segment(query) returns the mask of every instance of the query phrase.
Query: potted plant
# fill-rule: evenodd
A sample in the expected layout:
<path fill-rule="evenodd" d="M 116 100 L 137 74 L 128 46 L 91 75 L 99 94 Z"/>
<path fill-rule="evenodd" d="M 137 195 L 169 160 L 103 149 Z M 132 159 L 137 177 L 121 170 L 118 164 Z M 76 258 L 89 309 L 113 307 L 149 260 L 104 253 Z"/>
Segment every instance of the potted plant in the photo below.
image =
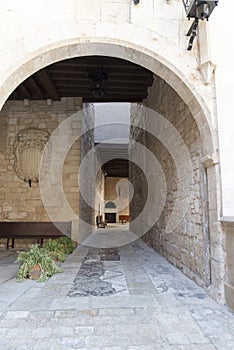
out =
<path fill-rule="evenodd" d="M 17 281 L 21 281 L 25 279 L 25 278 L 36 279 L 40 282 L 46 281 L 51 276 L 56 273 L 61 272 L 61 268 L 60 270 L 50 255 L 47 249 L 41 248 L 37 245 L 32 245 L 28 251 L 24 251 L 18 252 L 17 260 L 20 264 L 19 270 L 17 274 Z"/>

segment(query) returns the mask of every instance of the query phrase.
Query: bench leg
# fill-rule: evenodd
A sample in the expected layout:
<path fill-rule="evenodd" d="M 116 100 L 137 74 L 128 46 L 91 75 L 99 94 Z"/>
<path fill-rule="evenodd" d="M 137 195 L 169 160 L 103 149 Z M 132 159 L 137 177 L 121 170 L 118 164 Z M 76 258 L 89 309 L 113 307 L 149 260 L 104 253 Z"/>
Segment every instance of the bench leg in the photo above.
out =
<path fill-rule="evenodd" d="M 8 251 L 9 249 L 10 248 L 14 248 L 14 238 L 7 238 L 7 244 L 6 247 Z"/>

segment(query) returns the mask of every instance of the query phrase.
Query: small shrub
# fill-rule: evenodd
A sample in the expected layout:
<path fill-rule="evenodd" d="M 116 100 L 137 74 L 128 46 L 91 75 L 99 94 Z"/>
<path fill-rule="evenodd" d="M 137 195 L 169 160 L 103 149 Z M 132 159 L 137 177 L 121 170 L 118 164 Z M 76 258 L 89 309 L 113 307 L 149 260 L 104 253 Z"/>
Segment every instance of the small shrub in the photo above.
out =
<path fill-rule="evenodd" d="M 65 251 L 63 244 L 58 241 L 58 239 L 49 239 L 44 245 L 44 249 L 47 249 L 49 253 L 50 256 L 55 260 L 62 262 L 64 262 L 66 258 L 65 255 L 66 254 Z"/>
<path fill-rule="evenodd" d="M 61 237 L 57 239 L 58 242 L 63 245 L 64 249 L 64 253 L 67 254 L 71 254 L 75 249 L 77 245 L 74 241 L 69 238 L 64 236 L 65 237 Z"/>

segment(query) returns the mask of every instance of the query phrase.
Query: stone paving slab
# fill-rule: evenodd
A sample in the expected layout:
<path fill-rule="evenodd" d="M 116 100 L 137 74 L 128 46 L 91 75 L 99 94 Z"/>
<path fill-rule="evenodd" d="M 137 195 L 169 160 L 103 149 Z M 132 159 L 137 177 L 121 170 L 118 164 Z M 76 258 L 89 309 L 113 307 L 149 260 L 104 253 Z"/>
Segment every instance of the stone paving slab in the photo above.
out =
<path fill-rule="evenodd" d="M 79 270 L 85 261 L 89 248 L 81 246 L 69 257 L 63 265 L 65 271 L 52 277 L 48 282 L 40 283 L 33 281 L 25 281 L 21 283 L 17 283 L 12 275 L 14 261 L 12 253 L 8 260 L 5 252 L 2 266 L 0 253 L 0 269 L 5 268 L 4 279 L 0 280 L 0 349 L 7 350 L 61 350 L 65 349 L 108 350 L 139 350 L 234 350 L 234 315 L 227 307 L 219 305 L 207 296 L 203 289 L 198 286 L 170 264 L 162 257 L 139 240 L 131 245 L 119 247 L 120 262 L 105 262 L 102 266 L 106 272 L 101 276 L 109 282 L 112 286 L 116 285 L 116 279 L 127 288 L 127 295 L 120 295 L 116 293 L 110 296 L 69 297 L 68 293 Z"/>

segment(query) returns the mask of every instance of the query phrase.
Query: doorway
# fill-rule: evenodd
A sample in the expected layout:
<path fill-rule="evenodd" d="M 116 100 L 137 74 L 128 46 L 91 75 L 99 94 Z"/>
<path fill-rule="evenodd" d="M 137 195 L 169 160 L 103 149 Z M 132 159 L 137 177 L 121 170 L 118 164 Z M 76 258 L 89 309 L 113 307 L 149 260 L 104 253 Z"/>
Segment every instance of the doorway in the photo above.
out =
<path fill-rule="evenodd" d="M 105 213 L 105 221 L 108 223 L 116 223 L 116 213 Z"/>

